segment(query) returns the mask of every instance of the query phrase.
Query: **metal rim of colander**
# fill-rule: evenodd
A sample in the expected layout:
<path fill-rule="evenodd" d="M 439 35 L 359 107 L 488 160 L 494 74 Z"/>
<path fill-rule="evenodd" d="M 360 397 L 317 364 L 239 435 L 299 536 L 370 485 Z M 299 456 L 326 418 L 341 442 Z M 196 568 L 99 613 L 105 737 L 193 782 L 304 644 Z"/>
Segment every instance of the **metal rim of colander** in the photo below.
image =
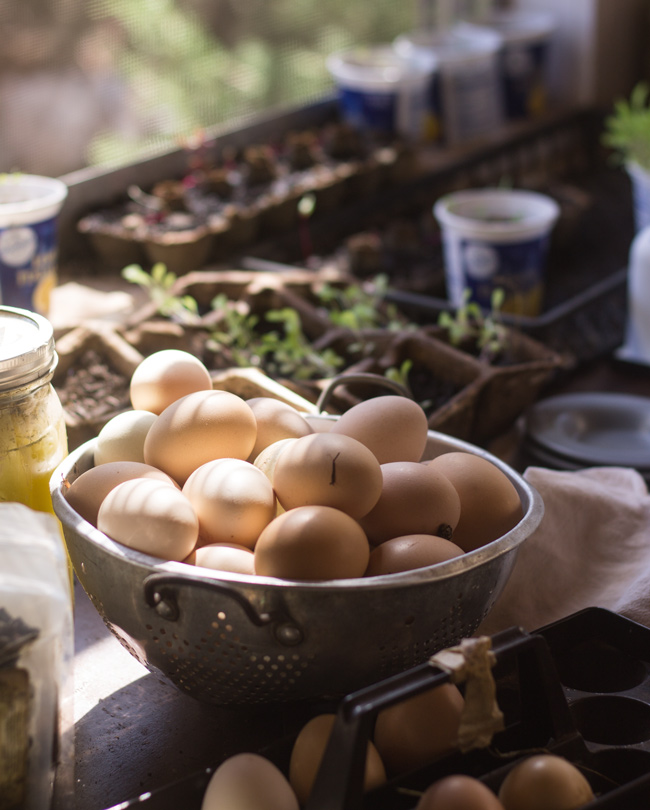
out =
<path fill-rule="evenodd" d="M 414 570 L 380 576 L 330 580 L 317 582 L 290 580 L 254 575 L 247 575 L 201 569 L 201 573 L 185 563 L 163 560 L 129 548 L 115 541 L 86 521 L 68 504 L 63 491 L 75 469 L 93 450 L 96 439 L 89 440 L 70 453 L 55 470 L 49 482 L 55 514 L 64 525 L 81 534 L 111 556 L 146 569 L 152 574 L 164 573 L 187 579 L 188 583 L 199 581 L 205 584 L 220 582 L 256 589 L 288 589 L 304 591 L 319 591 L 378 590 L 451 578 L 507 553 L 520 544 L 537 528 L 543 516 L 544 504 L 537 490 L 505 462 L 482 448 L 435 431 L 428 431 L 429 441 L 440 441 L 451 449 L 469 452 L 489 460 L 505 473 L 515 486 L 524 501 L 524 515 L 517 525 L 503 536 L 460 557 Z M 336 420 L 337 416 L 323 415 L 309 418 Z"/>

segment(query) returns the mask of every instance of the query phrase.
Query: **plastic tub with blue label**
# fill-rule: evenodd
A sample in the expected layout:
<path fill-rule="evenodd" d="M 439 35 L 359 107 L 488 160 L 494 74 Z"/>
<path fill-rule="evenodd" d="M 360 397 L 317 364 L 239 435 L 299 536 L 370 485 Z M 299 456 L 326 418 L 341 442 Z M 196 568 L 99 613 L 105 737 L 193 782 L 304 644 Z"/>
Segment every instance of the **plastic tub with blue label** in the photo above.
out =
<path fill-rule="evenodd" d="M 500 36 L 489 29 L 475 26 L 466 28 L 456 27 L 442 31 L 418 31 L 397 37 L 394 43 L 395 50 L 400 56 L 414 61 L 431 59 L 436 66 L 431 83 L 428 103 L 430 116 L 435 125 L 435 138 L 449 146 L 459 145 L 488 138 L 498 132 L 504 121 L 503 106 L 497 61 L 502 42 Z"/>
<path fill-rule="evenodd" d="M 549 54 L 556 25 L 553 15 L 543 12 L 510 9 L 493 11 L 486 17 L 481 19 L 481 25 L 465 24 L 467 31 L 488 27 L 501 37 L 503 44 L 499 54 L 499 67 L 506 117 L 512 119 L 535 117 L 545 112 L 548 106 L 548 72 Z"/>
<path fill-rule="evenodd" d="M 327 58 L 327 67 L 337 86 L 339 106 L 343 120 L 362 131 L 403 137 L 410 140 L 427 139 L 427 99 L 435 64 L 432 59 L 408 59 L 400 57 L 390 46 L 366 47 L 362 47 L 332 54 Z"/>
<path fill-rule="evenodd" d="M 544 287 L 546 256 L 552 230 L 559 215 L 559 206 L 550 196 L 519 189 L 486 188 L 455 192 L 440 198 L 434 206 L 434 214 L 441 226 L 445 265 L 445 276 L 448 298 L 454 307 L 463 306 L 468 290 L 470 299 L 489 311 L 494 290 L 500 288 L 505 292 L 504 312 L 536 317 L 541 311 Z"/>
<path fill-rule="evenodd" d="M 64 182 L 53 178 L 18 173 L 0 174 L 0 303 L 37 312 L 43 315 L 48 315 L 51 292 L 57 281 L 57 217 L 67 195 L 67 187 Z"/>

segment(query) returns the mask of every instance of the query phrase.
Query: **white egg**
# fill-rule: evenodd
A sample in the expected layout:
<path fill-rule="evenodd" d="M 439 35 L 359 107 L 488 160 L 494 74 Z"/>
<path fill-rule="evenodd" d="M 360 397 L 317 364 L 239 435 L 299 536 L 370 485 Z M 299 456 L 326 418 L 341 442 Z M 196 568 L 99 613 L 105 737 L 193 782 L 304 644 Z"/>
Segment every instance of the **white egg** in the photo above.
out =
<path fill-rule="evenodd" d="M 143 449 L 146 436 L 150 428 L 157 417 L 153 412 L 142 410 L 131 410 L 119 414 L 110 419 L 99 432 L 96 440 L 94 452 L 94 462 L 95 466 L 106 463 L 113 462 L 134 461 L 144 463 L 144 454 Z"/>

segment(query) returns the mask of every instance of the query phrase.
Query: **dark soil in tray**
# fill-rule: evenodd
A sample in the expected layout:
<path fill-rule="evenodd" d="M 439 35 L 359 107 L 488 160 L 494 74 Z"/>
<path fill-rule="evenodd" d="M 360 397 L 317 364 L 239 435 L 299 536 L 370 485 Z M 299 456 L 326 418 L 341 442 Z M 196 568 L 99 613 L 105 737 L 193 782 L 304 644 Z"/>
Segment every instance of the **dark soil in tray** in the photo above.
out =
<path fill-rule="evenodd" d="M 352 172 L 362 166 L 372 171 L 378 184 L 381 172 L 388 172 L 398 153 L 405 149 L 403 144 L 365 135 L 338 121 L 334 120 L 316 129 L 289 132 L 277 143 L 247 145 L 239 149 L 228 147 L 218 150 L 214 144 L 206 144 L 192 152 L 188 151 L 188 171 L 182 178 L 162 178 L 149 188 L 129 187 L 126 194 L 100 209 L 89 212 L 80 220 L 79 227 L 84 234 L 107 233 L 128 241 L 161 240 L 165 235 L 211 228 L 216 232 L 232 227 L 231 219 L 239 215 L 255 216 L 287 202 L 292 209 L 285 215 L 281 214 L 265 223 L 274 232 L 280 222 L 288 226 L 297 221 L 297 201 L 307 193 L 318 194 L 318 213 L 327 206 L 325 195 L 330 188 L 338 187 L 341 192 L 356 181 Z M 341 195 L 331 199 L 332 204 L 338 204 Z"/>
<path fill-rule="evenodd" d="M 440 379 L 433 375 L 429 369 L 411 369 L 408 375 L 408 383 L 413 399 L 420 404 L 424 411 L 429 416 L 448 402 L 461 390 L 461 386 L 453 383 L 449 380 Z"/>
<path fill-rule="evenodd" d="M 95 423 L 131 407 L 129 392 L 129 379 L 122 373 L 111 368 L 97 351 L 90 349 L 83 353 L 78 362 L 68 372 L 65 377 L 56 387 L 57 392 L 64 408 L 70 416 L 80 422 Z"/>

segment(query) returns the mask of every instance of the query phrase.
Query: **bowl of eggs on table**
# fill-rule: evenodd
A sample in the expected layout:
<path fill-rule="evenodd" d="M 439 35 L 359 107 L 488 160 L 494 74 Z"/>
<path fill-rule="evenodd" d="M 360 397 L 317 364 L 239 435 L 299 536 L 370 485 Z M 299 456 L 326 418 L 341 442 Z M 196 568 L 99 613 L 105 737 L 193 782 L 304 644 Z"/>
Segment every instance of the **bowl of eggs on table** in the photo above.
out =
<path fill-rule="evenodd" d="M 336 698 L 414 665 L 475 631 L 506 583 L 519 547 L 540 522 L 544 508 L 539 495 L 516 471 L 480 448 L 429 430 L 424 410 L 408 397 L 387 393 L 364 400 L 339 416 L 301 412 L 277 398 L 261 396 L 249 399 L 213 387 L 208 369 L 190 353 L 167 349 L 145 357 L 130 379 L 132 409 L 112 418 L 97 437 L 75 449 L 54 472 L 49 486 L 77 577 L 107 626 L 136 658 L 192 697 L 217 705 L 232 705 Z"/>

